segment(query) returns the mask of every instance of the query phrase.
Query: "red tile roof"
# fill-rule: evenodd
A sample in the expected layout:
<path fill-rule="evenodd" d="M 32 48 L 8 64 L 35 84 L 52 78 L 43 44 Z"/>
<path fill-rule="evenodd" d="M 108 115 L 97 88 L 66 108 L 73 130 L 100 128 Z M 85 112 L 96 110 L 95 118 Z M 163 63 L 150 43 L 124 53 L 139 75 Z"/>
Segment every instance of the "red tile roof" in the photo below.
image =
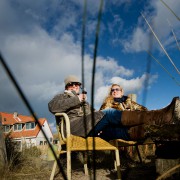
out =
<path fill-rule="evenodd" d="M 9 125 L 20 124 L 24 124 L 30 122 L 35 122 L 35 119 L 31 116 L 18 115 L 17 117 L 12 114 L 1 112 L 0 113 L 0 120 L 2 123 L 2 125 Z M 15 138 L 29 137 L 33 138 L 31 137 L 36 137 L 38 134 L 40 130 L 40 128 L 37 123 L 34 129 L 27 130 L 24 125 L 23 129 L 20 131 L 11 131 L 10 136 L 10 137 Z M 38 118 L 38 121 L 41 127 L 46 122 L 44 121 L 48 121 L 44 118 L 40 118 L 39 120 Z M 6 134 L 7 136 L 7 133 Z"/>
<path fill-rule="evenodd" d="M 0 112 L 0 116 L 2 117 L 2 124 L 5 125 L 11 125 L 19 123 L 35 122 L 35 120 L 33 116 L 28 116 L 22 115 L 20 114 L 16 116 L 13 114 L 6 113 L 2 112 Z M 39 120 L 42 119 L 41 117 Z M 43 119 L 45 119 L 44 117 Z"/>

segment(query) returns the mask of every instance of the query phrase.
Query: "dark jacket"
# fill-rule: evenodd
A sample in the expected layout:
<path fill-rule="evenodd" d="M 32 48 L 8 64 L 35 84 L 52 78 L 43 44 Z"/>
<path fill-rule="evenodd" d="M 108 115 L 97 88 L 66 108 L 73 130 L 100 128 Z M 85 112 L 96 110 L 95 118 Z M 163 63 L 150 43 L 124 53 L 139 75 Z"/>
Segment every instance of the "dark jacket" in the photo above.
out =
<path fill-rule="evenodd" d="M 54 114 L 59 112 L 60 113 L 67 113 L 68 116 L 70 120 L 71 134 L 79 136 L 86 137 L 93 128 L 92 123 L 92 119 L 91 108 L 88 102 L 83 102 L 85 103 L 80 102 L 78 96 L 68 91 L 65 91 L 64 94 L 59 94 L 57 95 L 48 103 L 49 111 Z M 94 111 L 94 126 L 101 120 L 104 114 L 100 111 Z M 84 111 L 86 115 L 85 117 L 84 115 Z M 84 108 L 85 110 L 85 111 L 83 110 Z"/>

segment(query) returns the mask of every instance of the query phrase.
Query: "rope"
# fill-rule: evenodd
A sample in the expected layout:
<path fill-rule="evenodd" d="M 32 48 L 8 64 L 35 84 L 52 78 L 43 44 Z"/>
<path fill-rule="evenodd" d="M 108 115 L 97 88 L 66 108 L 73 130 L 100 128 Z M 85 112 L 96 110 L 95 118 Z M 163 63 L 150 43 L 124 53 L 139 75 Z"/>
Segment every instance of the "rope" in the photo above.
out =
<path fill-rule="evenodd" d="M 174 32 L 172 26 L 167 18 L 168 23 L 171 28 L 171 30 L 176 42 L 178 50 L 180 50 L 180 47 L 178 41 Z"/>
<path fill-rule="evenodd" d="M 176 78 L 172 76 L 168 70 L 156 59 L 150 52 L 146 51 L 159 65 L 163 68 L 170 77 L 171 78 L 175 81 L 178 86 L 180 86 L 180 84 L 176 79 Z"/>
<path fill-rule="evenodd" d="M 180 19 L 170 7 L 162 0 L 160 0 L 171 12 L 177 19 L 178 20 L 180 20 Z"/>
<path fill-rule="evenodd" d="M 165 49 L 160 41 L 157 36 L 148 22 L 143 14 L 141 12 L 142 17 L 146 20 L 145 21 L 149 27 L 155 37 L 158 42 L 160 46 L 161 47 L 168 58 L 178 73 L 179 75 L 180 73 L 180 72 L 176 66 L 173 61 L 170 57 Z"/>

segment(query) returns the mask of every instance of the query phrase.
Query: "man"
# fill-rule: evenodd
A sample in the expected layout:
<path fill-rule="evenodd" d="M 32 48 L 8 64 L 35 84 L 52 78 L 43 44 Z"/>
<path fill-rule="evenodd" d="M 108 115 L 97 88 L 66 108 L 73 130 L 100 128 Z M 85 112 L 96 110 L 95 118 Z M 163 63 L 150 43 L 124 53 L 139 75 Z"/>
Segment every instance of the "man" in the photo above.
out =
<path fill-rule="evenodd" d="M 173 98 L 172 102 L 168 106 L 164 108 L 159 110 L 145 111 L 121 111 L 111 108 L 99 111 L 94 111 L 93 114 L 94 122 L 92 126 L 92 115 L 91 108 L 89 104 L 86 100 L 88 95 L 80 92 L 81 83 L 77 77 L 73 75 L 67 76 L 64 81 L 65 85 L 65 90 L 63 94 L 58 94 L 49 102 L 48 106 L 50 111 L 54 114 L 58 112 L 66 112 L 70 119 L 71 129 L 71 134 L 84 137 L 91 136 L 98 136 L 108 141 L 112 139 L 137 140 L 145 138 L 146 131 L 145 129 L 146 125 L 160 125 L 178 123 L 180 122 L 180 102 L 179 97 Z"/>

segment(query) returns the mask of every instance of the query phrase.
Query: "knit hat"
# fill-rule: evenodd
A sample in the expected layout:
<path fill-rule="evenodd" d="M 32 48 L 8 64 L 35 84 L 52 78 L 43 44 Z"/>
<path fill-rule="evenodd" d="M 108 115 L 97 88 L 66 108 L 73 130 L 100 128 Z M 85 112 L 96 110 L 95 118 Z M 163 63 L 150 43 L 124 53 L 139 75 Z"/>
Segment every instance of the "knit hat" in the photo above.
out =
<path fill-rule="evenodd" d="M 76 82 L 80 84 L 81 86 L 81 83 L 77 77 L 73 75 L 70 75 L 68 76 L 64 79 L 65 87 L 69 84 L 73 82 Z"/>

